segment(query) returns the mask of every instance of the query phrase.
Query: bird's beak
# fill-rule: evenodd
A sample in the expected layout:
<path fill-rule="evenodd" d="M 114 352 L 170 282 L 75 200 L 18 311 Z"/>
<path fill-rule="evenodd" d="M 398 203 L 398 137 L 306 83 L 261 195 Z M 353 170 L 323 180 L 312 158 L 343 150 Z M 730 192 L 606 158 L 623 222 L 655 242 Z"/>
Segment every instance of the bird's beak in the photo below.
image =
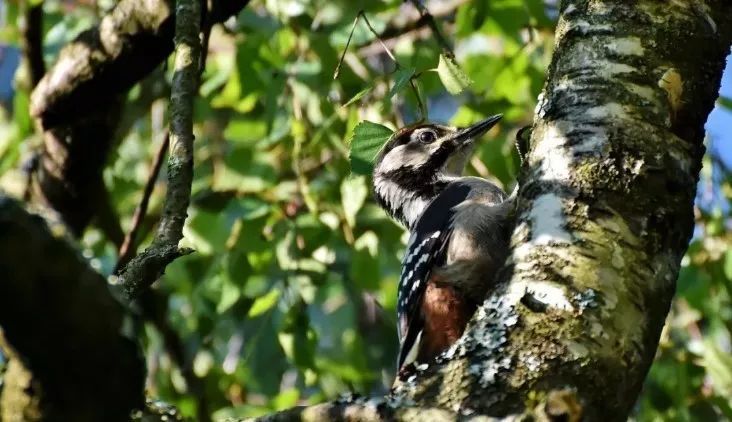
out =
<path fill-rule="evenodd" d="M 462 129 L 456 132 L 454 139 L 457 144 L 460 145 L 469 142 L 478 138 L 495 125 L 503 116 L 502 114 L 498 114 L 492 116 L 473 125 Z"/>

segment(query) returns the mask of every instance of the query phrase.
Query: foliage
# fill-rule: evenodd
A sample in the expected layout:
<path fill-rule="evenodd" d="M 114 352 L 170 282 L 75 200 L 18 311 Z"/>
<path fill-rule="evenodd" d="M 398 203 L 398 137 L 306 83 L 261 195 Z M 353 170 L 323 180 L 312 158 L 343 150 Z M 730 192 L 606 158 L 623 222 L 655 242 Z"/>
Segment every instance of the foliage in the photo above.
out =
<path fill-rule="evenodd" d="M 505 118 L 482 144 L 468 170 L 510 188 L 519 169 L 512 142 L 518 128 L 529 124 L 551 54 L 556 11 L 539 0 L 458 1 L 450 19 L 438 16 L 446 37 L 456 45 L 456 60 L 445 56 L 426 26 L 384 40 L 399 62 L 395 65 L 364 23 L 357 23 L 338 78 L 332 79 L 360 7 L 378 34 L 418 20 L 412 5 L 396 0 L 379 1 L 261 0 L 252 2 L 235 21 L 212 30 L 206 68 L 196 104 L 194 194 L 183 241 L 197 252 L 176 261 L 157 285 L 168 327 L 182 339 L 173 345 L 164 328 L 141 316 L 132 324 L 147 356 L 149 395 L 174 404 L 190 418 L 204 402 L 215 418 L 259 415 L 301 403 L 317 402 L 350 391 L 374 395 L 388 390 L 393 374 L 396 354 L 395 301 L 405 233 L 377 207 L 370 196 L 369 163 L 393 129 L 421 118 L 416 91 L 428 109 L 430 119 L 463 126 L 500 111 Z M 679 293 L 636 416 L 640 420 L 732 418 L 732 362 L 729 357 L 732 328 L 732 258 L 728 205 L 722 206 L 732 194 L 732 180 L 726 171 L 721 178 L 704 177 L 721 199 L 698 210 L 697 234 L 685 259 L 678 285 Z M 104 181 L 124 229 L 129 231 L 132 214 L 140 198 L 163 128 L 164 98 L 142 111 L 134 106 L 144 92 L 139 86 L 129 93 L 124 119 L 132 122 L 104 171 Z M 20 195 L 24 187 L 23 160 L 40 143 L 27 112 L 29 90 L 20 81 L 9 110 L 0 121 L 0 187 Z M 99 2 L 100 11 L 84 2 L 45 1 L 44 52 L 49 63 L 63 44 L 97 21 L 110 2 Z M 116 249 L 99 228 L 91 227 L 78 244 L 83 253 L 101 273 L 110 274 L 116 262 Z M 0 25 L 0 41 L 20 46 L 19 13 L 16 1 L 0 7 L 8 25 Z M 161 177 L 153 194 L 142 247 L 151 240 L 151 227 L 161 212 L 164 189 Z M 192 394 L 186 366 L 202 384 L 201 394 Z M 171 79 L 170 65 L 165 74 L 155 73 L 149 78 Z M 709 157 L 704 168 L 722 171 Z M 176 347 L 184 362 L 175 361 Z"/>

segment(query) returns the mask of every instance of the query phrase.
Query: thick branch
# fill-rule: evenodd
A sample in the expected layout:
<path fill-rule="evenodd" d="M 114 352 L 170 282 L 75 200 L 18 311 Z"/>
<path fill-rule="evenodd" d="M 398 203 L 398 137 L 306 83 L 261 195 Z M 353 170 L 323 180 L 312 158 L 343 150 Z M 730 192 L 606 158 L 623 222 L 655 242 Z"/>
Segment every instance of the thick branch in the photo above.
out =
<path fill-rule="evenodd" d="M 162 273 L 167 265 L 180 255 L 189 252 L 178 248 L 178 243 L 183 237 L 182 231 L 190 201 L 193 172 L 193 101 L 198 87 L 199 71 L 199 62 L 201 58 L 201 42 L 199 38 L 201 15 L 201 6 L 199 0 L 179 0 L 176 8 L 175 65 L 172 89 L 170 111 L 171 115 L 170 132 L 171 151 L 168 161 L 168 187 L 162 217 L 153 244 L 128 264 L 119 278 L 128 296 L 132 298 L 151 285 Z"/>
<path fill-rule="evenodd" d="M 53 127 L 90 111 L 105 108 L 109 97 L 122 94 L 154 69 L 172 52 L 175 18 L 171 0 L 154 0 L 142 2 L 135 0 L 124 0 L 119 2 L 111 12 L 103 18 L 99 25 L 84 32 L 60 52 L 58 60 L 45 76 L 35 90 L 31 99 L 31 113 L 40 120 L 44 128 Z M 220 22 L 237 13 L 247 4 L 247 0 L 215 1 L 210 17 L 212 22 Z"/>
<path fill-rule="evenodd" d="M 0 196 L 0 280 L 0 325 L 4 334 L 3 353 L 10 357 L 9 369 L 5 375 L 0 404 L 1 420 L 27 420 L 34 417 L 44 420 L 125 420 L 132 409 L 143 407 L 144 364 L 134 343 L 121 335 L 124 311 L 108 292 L 106 281 L 89 267 L 65 240 L 63 227 L 59 224 L 48 227 L 41 217 L 27 213 L 16 201 Z"/>
<path fill-rule="evenodd" d="M 136 83 L 160 65 L 173 50 L 174 18 L 170 0 L 153 0 L 149 1 L 121 0 L 98 26 L 85 31 L 74 41 L 62 49 L 57 60 L 35 89 L 31 99 L 31 111 L 44 130 L 44 147 L 38 173 L 35 180 L 32 198 L 55 209 L 76 235 L 80 235 L 96 214 L 97 205 L 104 196 L 101 174 L 109 152 L 119 131 L 120 116 L 125 93 Z M 247 4 L 247 0 L 215 1 L 208 20 L 213 23 L 220 22 L 237 13 Z"/>
<path fill-rule="evenodd" d="M 388 404 L 384 400 L 356 398 L 339 402 L 327 403 L 311 406 L 294 408 L 256 419 L 260 422 L 280 422 L 299 421 L 303 422 L 370 421 L 387 421 L 391 420 L 408 421 L 449 421 L 457 419 L 457 414 L 446 410 L 435 408 L 421 408 L 404 406 L 397 408 Z"/>

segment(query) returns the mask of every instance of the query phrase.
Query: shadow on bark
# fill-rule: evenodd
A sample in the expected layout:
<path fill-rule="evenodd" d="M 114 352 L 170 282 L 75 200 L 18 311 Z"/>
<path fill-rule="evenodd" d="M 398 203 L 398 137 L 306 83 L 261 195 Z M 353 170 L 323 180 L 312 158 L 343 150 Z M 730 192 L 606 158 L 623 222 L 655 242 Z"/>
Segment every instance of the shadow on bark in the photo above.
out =
<path fill-rule="evenodd" d="M 2 420 L 70 420 L 79 421 L 128 420 L 130 411 L 143 406 L 144 361 L 136 344 L 122 334 L 124 310 L 112 297 L 103 278 L 88 266 L 66 240 L 63 227 L 58 224 L 47 225 L 43 218 L 25 211 L 20 204 L 6 197 L 0 197 L 0 275 L 0 322 L 3 332 L 3 353 L 10 358 L 0 401 Z"/>

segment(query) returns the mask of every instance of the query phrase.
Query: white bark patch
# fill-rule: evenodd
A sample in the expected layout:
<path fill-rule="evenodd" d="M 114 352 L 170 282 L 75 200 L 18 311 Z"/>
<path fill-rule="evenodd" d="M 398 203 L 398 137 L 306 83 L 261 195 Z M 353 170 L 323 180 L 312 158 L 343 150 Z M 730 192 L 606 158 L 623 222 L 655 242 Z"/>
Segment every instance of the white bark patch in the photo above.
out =
<path fill-rule="evenodd" d="M 530 356 L 526 356 L 523 362 L 526 368 L 530 371 L 535 372 L 539 370 L 541 365 L 541 361 L 537 356 L 533 355 L 528 355 Z"/>
<path fill-rule="evenodd" d="M 570 170 L 571 156 L 565 151 L 566 137 L 566 131 L 560 130 L 555 121 L 554 123 L 549 124 L 543 137 L 536 147 L 532 155 L 542 161 L 539 170 L 541 173 L 539 179 L 548 181 L 561 180 L 567 180 L 570 175 Z"/>
<path fill-rule="evenodd" d="M 617 119 L 629 119 L 628 115 L 625 110 L 623 105 L 615 102 L 611 102 L 603 105 L 591 107 L 586 110 L 585 113 L 586 116 L 592 119 L 614 120 Z"/>
<path fill-rule="evenodd" d="M 633 93 L 654 104 L 655 104 L 656 100 L 656 94 L 653 89 L 647 86 L 644 86 L 629 82 L 625 82 L 626 88 Z"/>
<path fill-rule="evenodd" d="M 522 267 L 524 262 L 529 262 L 525 258 L 534 250 L 538 247 L 556 244 L 569 244 L 572 240 L 571 234 L 564 229 L 565 221 L 564 212 L 562 208 L 561 199 L 556 195 L 552 193 L 545 193 L 535 199 L 528 217 L 531 228 L 531 235 L 529 239 L 520 245 L 514 248 L 512 260 L 517 263 L 518 267 Z M 558 252 L 559 248 L 553 251 Z"/>
<path fill-rule="evenodd" d="M 549 193 L 541 195 L 535 199 L 530 213 L 530 217 L 532 221 L 532 237 L 531 242 L 535 245 L 545 245 L 555 243 L 569 243 L 572 239 L 570 234 L 564 229 L 565 219 L 561 201 L 559 197 L 554 194 Z"/>
<path fill-rule="evenodd" d="M 532 154 L 531 161 L 540 160 L 538 179 L 546 181 L 569 180 L 571 173 L 571 165 L 575 153 L 592 153 L 601 154 L 608 140 L 608 135 L 603 126 L 595 124 L 599 118 L 615 119 L 620 118 L 626 113 L 620 104 L 610 103 L 606 105 L 594 107 L 586 111 L 584 115 L 587 119 L 586 123 L 579 123 L 562 120 L 555 121 L 547 124 L 544 135 Z M 581 140 L 568 147 L 567 143 L 568 139 L 567 134 L 574 130 L 581 130 L 583 134 Z"/>
<path fill-rule="evenodd" d="M 614 38 L 611 42 L 607 44 L 607 48 L 617 54 L 625 55 L 644 56 L 644 49 L 642 45 L 639 37 L 625 37 L 623 38 Z"/>
<path fill-rule="evenodd" d="M 608 31 L 612 30 L 612 26 L 608 24 L 592 24 L 587 21 L 582 19 L 579 19 L 575 21 L 566 21 L 564 25 L 559 27 L 556 35 L 557 39 L 561 39 L 565 36 L 567 32 L 571 31 L 575 31 L 582 35 L 586 35 L 590 30 L 597 32 L 604 31 Z"/>

